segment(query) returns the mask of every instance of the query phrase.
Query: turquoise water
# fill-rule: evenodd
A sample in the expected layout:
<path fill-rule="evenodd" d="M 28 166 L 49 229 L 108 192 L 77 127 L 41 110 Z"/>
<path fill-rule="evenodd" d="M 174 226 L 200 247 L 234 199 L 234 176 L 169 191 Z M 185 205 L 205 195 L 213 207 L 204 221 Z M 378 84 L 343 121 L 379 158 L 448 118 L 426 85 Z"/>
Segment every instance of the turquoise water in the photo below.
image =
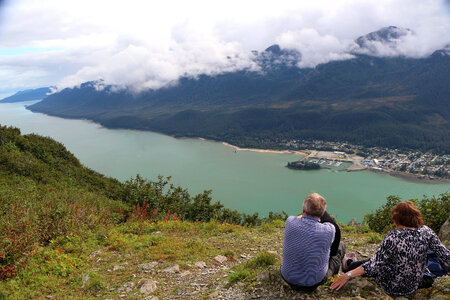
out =
<path fill-rule="evenodd" d="M 211 189 L 214 200 L 220 201 L 227 207 L 248 213 L 258 212 L 264 216 L 270 211 L 279 212 L 283 210 L 292 215 L 300 213 L 302 199 L 311 192 L 319 192 L 327 198 L 328 210 L 342 221 L 347 221 L 354 217 L 360 221 L 364 214 L 379 207 L 388 195 L 398 195 L 405 199 L 416 198 L 425 195 L 436 195 L 450 190 L 450 183 L 431 183 L 413 182 L 383 174 L 365 171 L 357 172 L 333 172 L 329 170 L 305 171 L 290 170 L 284 167 L 288 161 L 297 160 L 300 156 L 293 154 L 278 154 L 243 151 L 235 152 L 233 148 L 215 142 L 192 139 L 176 139 L 159 133 L 128 130 L 111 130 L 86 120 L 71 120 L 54 117 L 28 111 L 24 107 L 26 103 L 0 104 L 0 124 L 18 127 L 24 133 L 35 133 L 53 138 L 62 143 L 87 166 L 97 171 L 120 180 L 126 180 L 138 173 L 150 179 L 156 179 L 157 175 L 172 176 L 173 183 L 188 188 L 191 194 L 198 193 L 206 189 Z"/>

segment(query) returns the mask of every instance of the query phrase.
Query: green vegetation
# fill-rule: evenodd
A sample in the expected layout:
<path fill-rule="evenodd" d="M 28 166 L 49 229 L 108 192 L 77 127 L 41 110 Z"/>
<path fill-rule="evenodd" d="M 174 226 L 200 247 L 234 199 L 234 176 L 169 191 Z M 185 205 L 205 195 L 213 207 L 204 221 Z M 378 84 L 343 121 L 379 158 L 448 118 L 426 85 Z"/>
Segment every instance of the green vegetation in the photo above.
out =
<path fill-rule="evenodd" d="M 155 90 L 150 90 L 137 95 L 126 90 L 117 91 L 111 85 L 100 91 L 95 88 L 96 82 L 83 83 L 79 88 L 67 89 L 51 95 L 42 101 L 29 107 L 33 111 L 71 118 L 88 118 L 111 128 L 127 128 L 157 131 L 176 136 L 201 137 L 230 143 L 242 147 L 280 149 L 279 141 L 302 140 L 346 141 L 350 143 L 401 149 L 428 150 L 444 154 L 450 149 L 449 96 L 450 56 L 437 53 L 429 57 L 420 59 L 400 57 L 375 57 L 359 55 L 353 59 L 320 64 L 316 68 L 302 69 L 280 65 L 260 72 L 240 71 L 210 76 L 203 75 L 196 78 L 180 78 L 177 85 Z"/>
<path fill-rule="evenodd" d="M 305 161 L 296 161 L 294 162 L 287 162 L 289 163 L 285 166 L 288 168 L 298 170 L 316 170 L 321 168 L 319 164 L 317 163 Z"/>
<path fill-rule="evenodd" d="M 445 222 L 450 214 L 450 193 L 445 193 L 437 197 L 428 197 L 424 196 L 422 200 L 415 199 L 411 199 L 416 205 L 421 212 L 424 220 L 424 223 L 436 232 L 438 232 L 443 223 Z M 395 226 L 391 218 L 391 212 L 393 207 L 397 204 L 402 201 L 398 196 L 388 196 L 385 204 L 373 213 L 365 215 L 364 221 L 369 227 L 372 230 L 379 233 L 384 233 L 395 228 Z"/>
<path fill-rule="evenodd" d="M 228 275 L 228 279 L 231 284 L 240 281 L 250 283 L 256 280 L 257 275 L 263 271 L 268 270 L 272 270 L 277 261 L 277 257 L 273 254 L 265 252 L 261 252 L 257 257 L 253 258 L 245 263 L 238 265 L 233 268 L 233 272 Z"/>
<path fill-rule="evenodd" d="M 103 231 L 109 231 L 114 226 L 128 220 L 141 222 L 133 229 L 133 233 L 151 232 L 153 228 L 142 221 L 182 220 L 205 222 L 214 221 L 248 225 L 257 225 L 264 221 L 256 214 L 248 215 L 224 208 L 222 204 L 213 202 L 208 190 L 193 197 L 184 189 L 170 184 L 170 178 L 159 177 L 155 182 L 145 179 L 138 175 L 124 183 L 97 173 L 85 167 L 61 144 L 51 139 L 33 135 L 21 135 L 18 128 L 0 127 L 0 264 L 1 268 L 0 279 L 13 276 L 25 265 L 29 263 L 29 258 L 38 247 L 47 245 L 62 237 L 79 236 L 88 232 L 96 232 L 101 240 Z M 124 242 L 113 238 L 108 241 L 114 244 L 118 249 Z M 284 217 L 280 214 L 270 213 L 268 221 Z M 208 225 L 205 230 L 220 230 L 220 226 Z M 154 241 L 143 241 L 143 245 Z"/>
<path fill-rule="evenodd" d="M 202 261 L 213 267 L 219 264 L 213 259 L 217 255 L 225 255 L 231 269 L 223 268 L 215 276 L 203 279 L 215 282 L 223 277 L 230 285 L 241 281 L 249 288 L 256 284 L 258 273 L 277 270 L 281 263 L 279 255 L 282 242 L 285 213 L 270 213 L 267 218 L 260 218 L 258 214 L 246 215 L 225 208 L 219 203 L 212 202 L 209 190 L 192 197 L 184 188 L 173 186 L 168 178 L 159 177 L 157 181 L 150 181 L 138 176 L 123 183 L 97 173 L 81 165 L 79 161 L 58 142 L 35 135 L 21 135 L 19 129 L 8 127 L 0 127 L 0 299 L 44 298 L 48 295 L 58 298 L 116 298 L 120 288 L 133 280 L 137 283 L 148 279 L 147 273 L 140 271 L 141 265 L 150 262 L 155 262 L 159 271 L 151 274 L 154 280 L 167 282 L 163 268 L 178 264 L 181 271 L 195 271 L 194 262 Z M 351 250 L 360 250 L 376 246 L 382 239 L 381 235 L 370 230 L 383 231 L 390 226 L 387 211 L 400 200 L 396 197 L 389 197 L 387 203 L 375 213 L 366 217 L 367 226 L 342 226 L 344 234 L 352 241 L 347 248 Z M 448 193 L 436 198 L 425 198 L 417 202 L 423 213 L 426 223 L 434 229 L 442 224 L 449 212 Z M 159 286 L 154 295 L 162 297 L 178 291 L 179 283 L 175 280 Z M 214 289 L 208 289 L 202 296 L 206 297 Z"/>

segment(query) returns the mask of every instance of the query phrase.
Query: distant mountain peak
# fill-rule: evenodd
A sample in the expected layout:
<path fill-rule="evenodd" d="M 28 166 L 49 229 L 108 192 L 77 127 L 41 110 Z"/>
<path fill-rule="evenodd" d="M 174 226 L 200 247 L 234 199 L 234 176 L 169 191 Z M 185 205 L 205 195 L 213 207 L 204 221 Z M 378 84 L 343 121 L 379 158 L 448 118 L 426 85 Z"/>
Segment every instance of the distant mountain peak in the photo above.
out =
<path fill-rule="evenodd" d="M 301 54 L 299 51 L 290 49 L 283 49 L 277 44 L 273 44 L 264 50 L 263 52 L 253 51 L 252 52 L 255 57 L 255 61 L 265 70 L 270 69 L 282 67 L 292 67 L 296 66 L 301 59 Z"/>
<path fill-rule="evenodd" d="M 39 100 L 44 98 L 48 95 L 54 91 L 55 87 L 51 86 L 49 87 L 45 87 L 33 89 L 29 89 L 16 92 L 15 94 L 0 100 L 1 102 L 6 103 L 18 102 L 27 101 Z"/>
<path fill-rule="evenodd" d="M 274 44 L 265 49 L 265 52 L 270 52 L 274 54 L 281 54 L 282 51 L 279 45 L 278 44 Z"/>
<path fill-rule="evenodd" d="M 415 33 L 410 29 L 406 28 L 402 28 L 394 26 L 388 26 L 362 36 L 358 37 L 355 41 L 358 47 L 353 51 L 356 52 L 371 55 L 393 55 L 398 54 L 396 50 L 399 43 L 405 37 L 409 35 L 413 35 Z"/>
<path fill-rule="evenodd" d="M 366 46 L 368 42 L 378 41 L 384 43 L 395 43 L 399 39 L 404 36 L 411 34 L 413 34 L 412 30 L 405 28 L 401 28 L 394 26 L 387 26 L 389 27 L 384 27 L 376 31 L 367 34 L 358 38 L 355 42 L 361 47 Z"/>

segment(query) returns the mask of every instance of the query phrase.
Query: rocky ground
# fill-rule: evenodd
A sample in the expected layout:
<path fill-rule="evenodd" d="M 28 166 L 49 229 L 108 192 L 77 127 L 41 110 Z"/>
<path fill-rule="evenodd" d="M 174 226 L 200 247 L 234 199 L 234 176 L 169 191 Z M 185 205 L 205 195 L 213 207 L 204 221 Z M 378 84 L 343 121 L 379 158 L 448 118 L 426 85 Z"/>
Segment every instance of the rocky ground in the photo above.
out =
<path fill-rule="evenodd" d="M 5 281 L 0 281 L 0 299 L 143 299 L 152 300 L 175 299 L 390 299 L 371 278 L 354 278 L 339 292 L 331 291 L 329 287 L 336 276 L 312 293 L 294 291 L 281 279 L 279 271 L 281 260 L 284 221 L 277 220 L 257 227 L 246 227 L 213 222 L 205 223 L 193 223 L 177 221 L 159 222 L 129 222 L 110 228 L 101 234 L 97 233 L 87 236 L 69 235 L 51 242 L 48 246 L 37 249 L 20 274 Z M 341 224 L 343 240 L 348 251 L 356 252 L 359 260 L 373 255 L 383 237 L 353 223 L 348 225 Z M 450 275 L 435 282 L 432 288 L 421 290 L 414 295 L 413 299 L 450 299 Z M 450 240 L 450 230 L 442 232 L 448 236 L 442 240 Z"/>
<path fill-rule="evenodd" d="M 328 282 L 312 293 L 293 291 L 281 278 L 278 271 L 281 260 L 283 228 L 275 226 L 263 230 L 246 228 L 241 231 L 220 232 L 199 238 L 212 247 L 206 256 L 202 256 L 201 260 L 196 260 L 196 253 L 174 264 L 167 260 L 141 260 L 129 253 L 121 253 L 106 247 L 91 253 L 89 257 L 92 268 L 97 274 L 103 274 L 107 282 L 107 290 L 100 290 L 96 296 L 106 299 L 222 299 L 378 299 L 391 298 L 378 287 L 374 280 L 362 277 L 353 279 L 339 292 L 330 291 L 329 285 L 336 278 L 331 278 Z M 378 235 L 371 233 L 358 233 L 354 226 L 344 226 L 343 239 L 347 247 L 347 251 L 355 251 L 359 259 L 368 258 L 375 252 L 381 239 Z M 261 254 L 268 253 L 276 256 L 276 263 L 264 270 L 259 269 L 255 276 L 230 283 L 230 274 L 239 272 L 239 267 Z M 416 299 L 450 299 L 450 277 L 446 276 L 435 282 L 432 288 L 421 290 L 409 298 Z M 199 236 L 185 231 L 179 238 L 191 239 Z M 89 275 L 84 275 L 83 285 L 88 286 L 90 280 Z M 167 233 L 164 229 L 154 233 L 162 236 Z M 170 231 L 172 235 L 178 235 L 178 232 Z"/>

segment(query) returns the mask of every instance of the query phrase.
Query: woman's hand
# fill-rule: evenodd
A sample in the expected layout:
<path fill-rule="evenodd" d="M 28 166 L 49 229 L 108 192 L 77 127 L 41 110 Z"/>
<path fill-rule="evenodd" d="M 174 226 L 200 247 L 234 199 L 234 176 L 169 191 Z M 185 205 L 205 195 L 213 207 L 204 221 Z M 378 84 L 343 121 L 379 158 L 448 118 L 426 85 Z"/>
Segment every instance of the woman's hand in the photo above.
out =
<path fill-rule="evenodd" d="M 351 277 L 350 277 L 346 274 L 341 275 L 336 281 L 332 283 L 330 288 L 333 290 L 339 290 L 352 278 L 366 274 L 365 270 L 361 267 L 363 266 L 360 266 L 355 269 L 351 270 Z"/>
<path fill-rule="evenodd" d="M 337 280 L 331 284 L 331 289 L 334 290 L 340 290 L 350 279 L 349 275 L 343 274 Z"/>

